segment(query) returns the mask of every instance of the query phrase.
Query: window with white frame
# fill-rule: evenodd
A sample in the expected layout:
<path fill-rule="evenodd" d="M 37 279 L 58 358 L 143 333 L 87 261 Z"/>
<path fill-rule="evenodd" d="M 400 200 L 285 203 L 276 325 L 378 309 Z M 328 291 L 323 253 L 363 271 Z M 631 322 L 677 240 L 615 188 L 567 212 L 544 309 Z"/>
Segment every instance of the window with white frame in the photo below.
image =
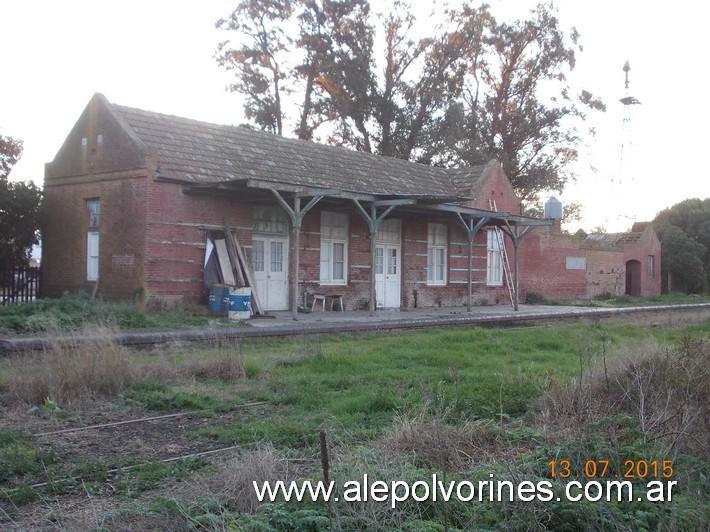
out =
<path fill-rule="evenodd" d="M 648 278 L 653 279 L 655 276 L 655 256 L 653 255 L 648 255 L 647 266 L 647 274 Z"/>
<path fill-rule="evenodd" d="M 487 231 L 487 284 L 493 286 L 502 286 L 503 282 L 503 258 L 502 253 L 503 247 L 503 234 L 497 229 L 491 229 Z"/>
<path fill-rule="evenodd" d="M 339 213 L 324 211 L 321 214 L 320 284 L 347 285 L 347 273 L 348 215 L 344 213 Z"/>
<path fill-rule="evenodd" d="M 447 228 L 445 224 L 437 223 L 428 223 L 428 241 L 427 280 L 427 284 L 432 285 L 446 285 L 446 280 L 447 239 Z"/>

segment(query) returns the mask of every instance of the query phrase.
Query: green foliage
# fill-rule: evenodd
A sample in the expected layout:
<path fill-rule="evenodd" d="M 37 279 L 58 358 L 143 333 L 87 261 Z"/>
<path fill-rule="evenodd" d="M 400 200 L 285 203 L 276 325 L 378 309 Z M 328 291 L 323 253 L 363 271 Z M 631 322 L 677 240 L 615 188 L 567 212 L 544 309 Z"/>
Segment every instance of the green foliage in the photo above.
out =
<path fill-rule="evenodd" d="M 142 380 L 131 385 L 122 395 L 125 400 L 138 404 L 147 410 L 160 411 L 186 411 L 210 409 L 218 410 L 225 408 L 224 404 L 210 395 L 178 390 L 174 390 L 165 383 L 152 380 Z"/>
<path fill-rule="evenodd" d="M 32 182 L 9 181 L 8 176 L 10 170 L 20 157 L 22 152 L 22 142 L 11 138 L 0 135 L 0 272 L 27 265 L 32 246 L 39 243 L 38 235 L 40 226 L 40 208 L 42 197 L 42 190 Z"/>
<path fill-rule="evenodd" d="M 583 109 L 604 110 L 604 105 L 586 90 L 574 99 L 565 77 L 574 66 L 578 35 L 565 36 L 551 5 L 539 5 L 526 20 L 499 24 L 486 4 L 476 9 L 467 4 L 448 8 L 441 24 L 414 31 L 417 22 L 407 1 L 390 2 L 385 13 L 372 12 L 369 0 L 242 0 L 229 18 L 218 21 L 217 27 L 235 32 L 234 41 L 221 44 L 217 59 L 220 65 L 235 72 L 236 82 L 229 88 L 245 96 L 245 115 L 256 127 L 286 135 L 290 123 L 299 139 L 321 139 L 353 149 L 435 165 L 455 167 L 484 163 L 497 157 L 524 201 L 534 203 L 542 190 L 561 190 L 570 177 L 566 164 L 576 158 L 579 137 L 573 122 L 584 119 Z M 298 109 L 298 116 L 288 116 L 288 109 Z"/>
<path fill-rule="evenodd" d="M 709 474 L 706 448 L 700 446 L 707 413 L 707 324 L 675 330 L 595 324 L 513 330 L 462 328 L 417 331 L 400 334 L 271 339 L 247 344 L 244 351 L 261 363 L 258 379 L 229 382 L 211 380 L 198 383 L 209 391 L 204 394 L 183 391 L 186 378 L 194 388 L 191 371 L 173 372 L 167 381 L 142 380 L 123 394 L 123 402 L 157 409 L 186 410 L 201 405 L 215 410 L 228 405 L 223 392 L 231 387 L 252 399 L 258 396 L 272 403 L 267 410 L 239 410 L 238 418 L 213 419 L 210 426 L 201 425 L 191 433 L 212 448 L 241 443 L 245 449 L 227 463 L 214 456 L 208 469 L 204 460 L 183 460 L 173 463 L 154 462 L 109 474 L 108 470 L 136 463 L 132 460 L 111 459 L 52 462 L 45 468 L 32 469 L 39 446 L 27 434 L 0 432 L 0 449 L 17 444 L 21 456 L 16 465 L 27 472 L 12 477 L 20 489 L 0 488 L 0 505 L 20 505 L 41 496 L 50 504 L 62 494 L 131 498 L 130 504 L 96 519 L 109 528 L 165 529 L 250 530 L 693 530 L 706 528 L 707 511 L 701 498 Z M 428 481 L 435 472 L 440 480 L 479 482 L 493 478 L 514 482 L 551 480 L 549 461 L 567 459 L 573 462 L 576 481 L 586 460 L 610 460 L 611 477 L 617 480 L 626 460 L 672 458 L 678 482 L 671 502 L 566 502 L 562 480 L 552 481 L 556 498 L 549 501 L 406 501 L 391 509 L 388 503 L 338 501 L 330 509 L 321 502 L 281 502 L 244 508 L 245 491 L 228 490 L 238 484 L 248 490 L 261 462 L 247 466 L 249 449 L 259 442 L 269 442 L 277 448 L 261 457 L 270 466 L 281 459 L 291 478 L 321 480 L 319 431 L 327 430 L 330 449 L 330 478 L 337 486 L 368 474 L 370 481 Z M 640 355 L 609 369 L 608 385 L 600 371 L 601 355 L 595 351 L 606 345 L 608 361 L 624 358 L 620 348 L 638 344 L 652 336 L 681 345 L 677 352 L 658 344 L 641 344 Z M 173 353 L 175 366 L 212 356 L 214 347 L 191 348 L 187 352 Z M 580 351 L 591 380 L 582 386 L 572 380 L 580 369 Z M 640 425 L 638 387 L 642 386 L 645 415 L 660 422 Z M 52 486 L 38 493 L 28 487 L 46 473 Z M 638 496 L 647 489 L 642 481 L 633 481 Z M 282 478 L 267 468 L 267 479 Z M 61 529 L 61 512 L 54 513 Z M 699 425 L 691 432 L 690 421 Z"/>
<path fill-rule="evenodd" d="M 223 19 L 217 22 L 217 27 L 239 32 L 245 37 L 246 43 L 237 49 L 229 49 L 226 42 L 220 46 L 218 62 L 228 70 L 237 70 L 237 81 L 230 89 L 245 94 L 245 116 L 261 128 L 282 135 L 282 107 L 281 100 L 282 84 L 286 82 L 286 74 L 280 61 L 277 57 L 289 48 L 290 40 L 279 25 L 290 18 L 293 9 L 291 0 L 245 0 L 239 4 L 229 19 Z"/>
<path fill-rule="evenodd" d="M 0 430 L 0 482 L 5 482 L 15 477 L 20 477 L 33 474 L 41 470 L 44 464 L 52 463 L 55 459 L 53 454 L 43 450 L 36 444 L 31 436 L 20 432 Z"/>
<path fill-rule="evenodd" d="M 0 179 L 6 180 L 10 171 L 20 158 L 23 150 L 23 141 L 0 135 Z"/>
<path fill-rule="evenodd" d="M 573 375 L 577 368 L 575 328 L 554 331 L 539 329 L 522 331 L 492 330 L 473 328 L 455 328 L 445 330 L 353 338 L 345 336 L 319 341 L 294 338 L 267 350 L 278 353 L 264 368 L 266 393 L 261 395 L 280 406 L 279 411 L 266 418 L 253 420 L 249 425 L 221 427 L 215 426 L 198 431 L 200 436 L 226 443 L 247 443 L 251 441 L 267 441 L 280 446 L 303 448 L 317 443 L 318 431 L 321 426 L 335 426 L 352 437 L 374 438 L 396 416 L 413 408 L 424 408 L 431 413 L 446 411 L 450 422 L 456 423 L 478 418 L 499 420 L 511 418 L 525 413 L 531 400 L 539 395 L 552 375 Z"/>
<path fill-rule="evenodd" d="M 686 200 L 660 212 L 652 222 L 662 244 L 662 285 L 665 292 L 680 288 L 686 293 L 699 293 L 707 291 L 710 281 L 710 197 L 703 200 L 697 198 Z M 668 276 L 670 272 L 673 286 L 668 287 Z"/>
<path fill-rule="evenodd" d="M 25 485 L 22 485 L 17 488 L 8 488 L 0 487 L 0 502 L 8 508 L 21 506 L 30 504 L 40 499 L 40 495 L 37 490 Z M 0 524 L 2 524 L 5 516 L 6 515 L 0 514 Z"/>
<path fill-rule="evenodd" d="M 0 307 L 0 331 L 22 332 L 65 332 L 81 330 L 87 324 L 97 324 L 123 330 L 150 329 L 182 329 L 192 327 L 210 328 L 230 325 L 227 321 L 214 320 L 197 309 L 188 308 L 171 311 L 146 311 L 131 303 L 109 303 L 98 300 L 91 300 L 88 294 L 81 293 L 74 295 L 66 294 L 56 299 L 42 299 L 28 303 Z"/>
<path fill-rule="evenodd" d="M 169 462 L 152 462 L 121 471 L 117 474 L 111 485 L 122 495 L 133 497 L 137 497 L 147 491 L 159 488 L 169 481 L 181 480 L 191 475 L 205 466 L 206 462 L 199 458 L 188 458 Z"/>
<path fill-rule="evenodd" d="M 526 304 L 535 305 L 543 305 L 548 303 L 547 300 L 543 294 L 535 292 L 527 292 L 526 297 Z"/>

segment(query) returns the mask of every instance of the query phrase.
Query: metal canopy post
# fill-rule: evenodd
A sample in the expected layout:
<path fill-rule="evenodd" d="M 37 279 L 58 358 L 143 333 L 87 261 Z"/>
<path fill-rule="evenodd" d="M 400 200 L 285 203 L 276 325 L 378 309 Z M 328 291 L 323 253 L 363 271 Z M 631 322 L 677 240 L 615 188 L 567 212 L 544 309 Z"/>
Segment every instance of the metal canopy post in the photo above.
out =
<path fill-rule="evenodd" d="M 458 220 L 466 232 L 468 241 L 468 257 L 467 280 L 467 311 L 471 313 L 472 301 L 472 271 L 473 249 L 473 244 L 475 236 L 479 229 L 485 225 L 491 218 L 487 217 L 480 218 L 477 222 L 474 222 L 475 218 L 471 216 L 465 221 L 460 212 L 456 212 Z"/>
<path fill-rule="evenodd" d="M 397 200 L 377 202 L 372 202 L 370 206 L 370 211 L 369 215 L 357 199 L 352 199 L 358 210 L 358 211 L 368 225 L 370 236 L 370 293 L 369 310 L 370 316 L 376 316 L 376 271 L 375 273 L 376 260 L 375 256 L 376 252 L 376 243 L 375 239 L 378 228 L 382 220 L 398 205 L 412 204 L 412 200 Z M 377 211 L 378 204 L 379 205 L 388 207 L 378 216 Z"/>
<path fill-rule="evenodd" d="M 292 229 L 294 244 L 294 270 L 292 280 L 292 314 L 293 320 L 298 321 L 299 285 L 300 253 L 300 231 L 303 218 L 308 211 L 329 192 L 334 192 L 336 191 L 301 192 L 297 192 L 294 197 L 294 204 L 293 209 L 276 189 L 271 189 L 271 191 L 280 205 L 288 214 L 292 222 Z M 313 196 L 305 207 L 301 210 L 301 197 L 306 197 Z"/>

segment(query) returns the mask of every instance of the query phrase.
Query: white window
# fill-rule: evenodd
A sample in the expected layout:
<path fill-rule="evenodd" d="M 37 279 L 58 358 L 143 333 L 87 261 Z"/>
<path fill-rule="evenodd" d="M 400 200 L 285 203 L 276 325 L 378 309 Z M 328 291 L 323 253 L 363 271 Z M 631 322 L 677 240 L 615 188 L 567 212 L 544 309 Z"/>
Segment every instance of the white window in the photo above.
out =
<path fill-rule="evenodd" d="M 578 257 L 566 256 L 566 270 L 586 270 L 586 257 Z"/>
<path fill-rule="evenodd" d="M 87 281 L 97 281 L 99 277 L 99 232 L 89 232 L 87 236 Z"/>
<path fill-rule="evenodd" d="M 87 256 L 86 261 L 87 277 L 87 281 L 97 281 L 99 277 L 99 234 L 100 212 L 100 205 L 98 199 L 91 199 L 86 201 L 87 215 Z"/>
<path fill-rule="evenodd" d="M 348 215 L 344 213 L 338 213 L 323 211 L 321 216 L 320 284 L 347 285 L 347 273 Z"/>
<path fill-rule="evenodd" d="M 445 224 L 435 223 L 428 223 L 428 249 L 427 272 L 427 284 L 434 285 L 446 285 L 447 228 Z"/>
<path fill-rule="evenodd" d="M 503 282 L 503 259 L 502 255 L 503 243 L 503 234 L 497 229 L 492 229 L 487 231 L 487 284 L 493 286 L 502 286 Z"/>
<path fill-rule="evenodd" d="M 647 266 L 647 274 L 648 278 L 653 279 L 655 276 L 655 256 L 653 255 L 648 255 Z"/>

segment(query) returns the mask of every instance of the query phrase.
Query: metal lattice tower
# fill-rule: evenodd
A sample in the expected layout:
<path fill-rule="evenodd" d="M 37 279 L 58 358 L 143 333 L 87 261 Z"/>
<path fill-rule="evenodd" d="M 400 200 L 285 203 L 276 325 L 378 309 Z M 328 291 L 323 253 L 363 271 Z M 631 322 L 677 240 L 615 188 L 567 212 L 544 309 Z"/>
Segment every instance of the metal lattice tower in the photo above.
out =
<path fill-rule="evenodd" d="M 632 145 L 631 112 L 632 105 L 640 105 L 641 102 L 631 95 L 629 89 L 629 71 L 631 70 L 628 59 L 622 68 L 625 73 L 625 96 L 619 100 L 624 106 L 623 112 L 622 127 L 621 161 L 620 164 L 621 168 L 620 181 L 626 173 L 624 170 L 628 167 L 633 172 L 633 165 L 625 161 L 625 155 L 628 160 L 631 151 Z M 633 173 L 629 176 L 633 181 Z"/>

